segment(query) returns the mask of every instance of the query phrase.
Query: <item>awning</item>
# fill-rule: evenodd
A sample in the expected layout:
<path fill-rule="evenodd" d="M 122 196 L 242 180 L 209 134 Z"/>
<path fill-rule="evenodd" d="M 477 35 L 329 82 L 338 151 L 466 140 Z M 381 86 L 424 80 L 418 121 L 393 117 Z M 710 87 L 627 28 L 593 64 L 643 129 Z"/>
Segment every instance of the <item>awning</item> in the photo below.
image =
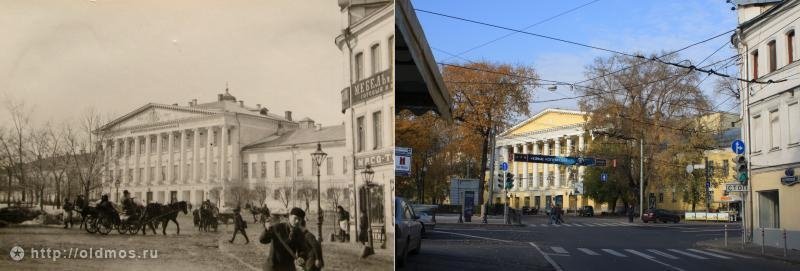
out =
<path fill-rule="evenodd" d="M 720 202 L 728 203 L 733 202 L 737 202 L 742 200 L 740 196 L 738 195 L 729 195 L 725 196 L 721 196 L 719 203 Z"/>
<path fill-rule="evenodd" d="M 433 111 L 449 122 L 452 122 L 452 99 L 443 82 L 442 77 L 415 13 L 409 0 L 398 0 L 395 12 L 395 32 L 399 37 L 395 39 L 395 68 L 396 112 L 406 109 L 418 115 Z"/>

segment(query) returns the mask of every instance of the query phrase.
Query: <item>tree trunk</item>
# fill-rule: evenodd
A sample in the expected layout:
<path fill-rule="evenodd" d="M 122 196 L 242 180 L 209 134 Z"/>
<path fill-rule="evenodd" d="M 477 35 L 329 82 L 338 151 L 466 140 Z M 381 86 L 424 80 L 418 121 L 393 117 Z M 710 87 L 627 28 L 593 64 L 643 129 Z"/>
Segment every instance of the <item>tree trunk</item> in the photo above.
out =
<path fill-rule="evenodd" d="M 487 166 L 487 160 L 488 142 L 489 138 L 488 133 L 483 133 L 482 136 L 481 163 L 480 170 L 478 202 L 485 205 L 484 196 L 484 190 L 486 186 L 485 181 Z"/>

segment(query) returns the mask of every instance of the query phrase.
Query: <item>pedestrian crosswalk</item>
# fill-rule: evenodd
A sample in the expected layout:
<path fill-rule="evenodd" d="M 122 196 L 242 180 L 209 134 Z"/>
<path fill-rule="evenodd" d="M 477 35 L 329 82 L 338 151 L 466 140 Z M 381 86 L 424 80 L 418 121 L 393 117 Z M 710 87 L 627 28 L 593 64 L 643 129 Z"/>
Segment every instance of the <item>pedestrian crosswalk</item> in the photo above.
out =
<path fill-rule="evenodd" d="M 692 259 L 705 260 L 713 259 L 720 260 L 730 260 L 736 258 L 752 259 L 752 257 L 731 252 L 724 251 L 716 249 L 698 249 L 692 248 L 680 249 L 674 248 L 644 249 L 638 248 L 634 249 L 630 248 L 575 248 L 573 250 L 559 246 L 550 246 L 548 252 L 547 247 L 543 247 L 543 251 L 550 255 L 569 256 L 576 255 L 598 257 L 617 257 L 621 258 L 636 257 L 646 258 L 651 260 L 661 258 L 672 260 Z"/>
<path fill-rule="evenodd" d="M 598 222 L 589 223 L 583 222 L 578 223 L 569 223 L 553 224 L 543 223 L 539 224 L 535 223 L 530 224 L 526 224 L 527 227 L 613 227 L 628 226 L 632 226 L 636 225 L 635 223 L 619 222 L 597 223 Z"/>

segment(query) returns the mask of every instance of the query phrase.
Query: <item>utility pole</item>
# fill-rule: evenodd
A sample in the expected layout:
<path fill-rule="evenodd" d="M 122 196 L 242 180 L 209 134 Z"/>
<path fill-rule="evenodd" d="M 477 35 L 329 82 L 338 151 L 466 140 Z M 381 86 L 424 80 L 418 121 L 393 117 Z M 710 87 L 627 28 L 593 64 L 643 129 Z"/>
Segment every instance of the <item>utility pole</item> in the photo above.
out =
<path fill-rule="evenodd" d="M 709 174 L 710 176 L 710 167 L 709 163 L 708 158 L 707 156 L 704 157 L 705 163 L 705 184 L 706 190 L 705 188 L 706 198 L 706 212 L 710 212 L 710 196 L 709 198 L 710 192 L 710 184 L 709 186 L 710 179 Z"/>
<path fill-rule="evenodd" d="M 493 126 L 490 131 L 490 142 L 491 152 L 490 150 L 491 155 L 490 160 L 490 172 L 488 184 L 490 184 L 486 186 L 489 190 L 489 197 L 485 201 L 482 207 L 483 223 L 488 223 L 488 206 L 491 206 L 492 201 L 493 197 L 493 189 L 495 185 L 494 181 L 495 171 L 496 166 L 495 163 L 496 150 L 495 143 L 496 145 L 495 132 L 495 127 Z"/>
<path fill-rule="evenodd" d="M 643 213 L 643 181 L 644 183 L 643 175 L 644 163 L 643 148 L 643 144 L 644 134 L 642 134 L 642 138 L 638 141 L 640 141 L 640 179 L 639 196 L 640 194 L 639 203 L 639 208 L 640 210 L 639 215 L 641 216 Z"/>

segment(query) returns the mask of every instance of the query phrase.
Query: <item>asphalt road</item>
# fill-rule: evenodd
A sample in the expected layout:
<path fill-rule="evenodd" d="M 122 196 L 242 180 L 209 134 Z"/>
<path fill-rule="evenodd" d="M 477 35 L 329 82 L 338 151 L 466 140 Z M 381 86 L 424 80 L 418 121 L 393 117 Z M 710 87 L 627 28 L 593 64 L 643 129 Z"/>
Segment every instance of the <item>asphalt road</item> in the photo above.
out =
<path fill-rule="evenodd" d="M 799 270 L 800 266 L 772 260 L 697 247 L 697 241 L 723 237 L 725 224 L 687 222 L 663 224 L 628 223 L 626 219 L 585 218 L 567 217 L 564 225 L 550 226 L 542 215 L 524 218 L 525 227 L 497 227 L 483 228 L 464 226 L 455 224 L 441 225 L 423 241 L 422 253 L 409 257 L 406 270 L 620 270 Z M 738 236 L 740 229 L 737 223 L 727 223 L 729 237 Z"/>

